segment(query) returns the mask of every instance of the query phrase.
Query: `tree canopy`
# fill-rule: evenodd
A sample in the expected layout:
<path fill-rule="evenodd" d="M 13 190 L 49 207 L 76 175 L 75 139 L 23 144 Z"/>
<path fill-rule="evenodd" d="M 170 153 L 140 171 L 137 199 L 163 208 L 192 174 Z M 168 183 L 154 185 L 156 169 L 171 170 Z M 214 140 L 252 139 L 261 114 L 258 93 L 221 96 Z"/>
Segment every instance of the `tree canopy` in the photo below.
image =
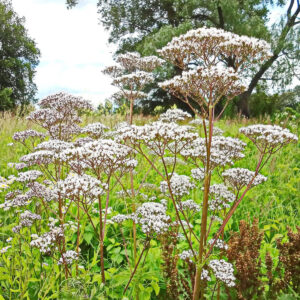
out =
<path fill-rule="evenodd" d="M 36 45 L 35 41 L 29 37 L 28 33 L 25 27 L 25 19 L 18 16 L 12 7 L 11 1 L 5 0 L 0 0 L 0 111 L 2 111 L 16 108 L 17 106 L 21 106 L 21 111 L 28 104 L 37 100 L 34 98 L 37 89 L 34 80 L 35 69 L 39 61 L 40 52 Z"/>
<path fill-rule="evenodd" d="M 300 37 L 298 28 L 300 7 L 299 0 L 229 0 L 225 1 L 187 0 L 98 0 L 98 11 L 100 15 L 100 20 L 106 29 L 110 30 L 110 42 L 117 43 L 119 54 L 128 51 L 137 51 L 144 55 L 150 55 L 157 54 L 156 50 L 164 46 L 175 36 L 185 33 L 190 29 L 206 26 L 220 28 L 241 35 L 245 35 L 267 40 L 272 44 L 273 56 L 261 65 L 248 71 L 248 89 L 239 96 L 238 104 L 239 108 L 244 114 L 249 115 L 248 101 L 250 96 L 258 84 L 268 85 L 282 90 L 291 83 L 295 76 L 299 76 L 297 68 L 300 54 Z M 273 8 L 285 9 L 283 16 L 277 23 L 271 24 L 269 18 Z M 70 8 L 80 1 L 68 0 L 67 3 Z M 229 60 L 228 65 L 234 67 L 234 62 Z"/>

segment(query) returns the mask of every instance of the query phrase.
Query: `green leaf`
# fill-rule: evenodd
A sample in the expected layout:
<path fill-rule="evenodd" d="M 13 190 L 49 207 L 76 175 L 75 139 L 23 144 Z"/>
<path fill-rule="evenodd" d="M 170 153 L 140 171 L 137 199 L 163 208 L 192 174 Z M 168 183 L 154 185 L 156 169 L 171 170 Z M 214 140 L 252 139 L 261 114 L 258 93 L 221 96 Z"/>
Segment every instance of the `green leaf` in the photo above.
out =
<path fill-rule="evenodd" d="M 158 284 L 156 283 L 158 282 L 153 281 L 152 280 L 151 285 L 155 292 L 156 296 L 160 295 L 159 294 L 160 288 Z"/>
<path fill-rule="evenodd" d="M 87 233 L 84 233 L 83 237 L 85 241 L 89 244 L 91 244 L 91 241 L 94 235 L 94 234 L 90 232 L 85 232 Z"/>

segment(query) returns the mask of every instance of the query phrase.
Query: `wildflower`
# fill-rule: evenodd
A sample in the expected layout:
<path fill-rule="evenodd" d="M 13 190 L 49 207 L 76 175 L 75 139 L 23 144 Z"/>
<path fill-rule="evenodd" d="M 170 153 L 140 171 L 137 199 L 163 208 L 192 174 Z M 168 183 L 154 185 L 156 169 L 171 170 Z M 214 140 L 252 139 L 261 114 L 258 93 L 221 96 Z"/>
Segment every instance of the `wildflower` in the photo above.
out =
<path fill-rule="evenodd" d="M 227 262 L 224 260 L 223 259 L 219 260 L 215 259 L 216 260 L 211 260 L 209 263 L 209 267 L 211 268 L 216 278 L 220 280 L 225 283 L 228 287 L 232 287 L 235 286 L 235 282 L 234 282 L 236 278 L 233 276 L 234 270 L 232 264 Z"/>
<path fill-rule="evenodd" d="M 244 187 L 246 186 L 252 181 L 251 187 L 258 185 L 266 181 L 267 179 L 268 178 L 258 173 L 255 177 L 255 172 L 242 168 L 232 168 L 223 172 L 222 175 L 224 178 L 226 183 L 227 182 L 239 191 L 240 190 Z"/>
<path fill-rule="evenodd" d="M 190 190 L 194 188 L 195 186 L 194 184 L 190 182 L 190 178 L 188 176 L 184 175 L 179 175 L 175 173 L 174 173 L 170 180 L 170 185 L 172 194 L 176 196 L 181 197 L 190 193 Z M 166 181 L 162 181 L 161 184 L 161 190 L 163 193 L 166 192 L 168 186 Z"/>

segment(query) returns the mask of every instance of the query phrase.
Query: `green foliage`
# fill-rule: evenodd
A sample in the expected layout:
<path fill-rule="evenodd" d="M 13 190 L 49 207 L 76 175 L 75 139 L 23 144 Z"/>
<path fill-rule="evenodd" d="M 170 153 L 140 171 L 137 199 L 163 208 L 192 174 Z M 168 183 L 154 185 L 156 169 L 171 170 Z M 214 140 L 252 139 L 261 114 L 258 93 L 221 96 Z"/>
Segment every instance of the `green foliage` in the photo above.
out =
<path fill-rule="evenodd" d="M 24 24 L 25 23 L 24 18 L 20 18 L 13 9 L 10 0 L 1 0 L 0 3 L 0 84 L 0 111 L 2 111 L 14 108 L 19 104 L 22 108 L 25 106 L 35 101 L 34 97 L 36 93 L 36 86 L 33 81 L 36 67 L 39 61 L 40 53 L 34 41 L 29 37 Z"/>

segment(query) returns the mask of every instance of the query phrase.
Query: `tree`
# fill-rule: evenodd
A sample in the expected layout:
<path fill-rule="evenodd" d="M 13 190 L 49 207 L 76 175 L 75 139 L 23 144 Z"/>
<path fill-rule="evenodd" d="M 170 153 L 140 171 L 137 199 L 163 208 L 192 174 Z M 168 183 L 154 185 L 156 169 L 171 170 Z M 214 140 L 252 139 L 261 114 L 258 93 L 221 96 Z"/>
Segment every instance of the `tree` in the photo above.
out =
<path fill-rule="evenodd" d="M 30 38 L 24 25 L 25 19 L 18 16 L 12 7 L 11 1 L 7 0 L 0 0 L 0 110 L 2 111 L 10 109 L 14 109 L 18 106 L 22 107 L 20 111 L 22 113 L 26 105 L 36 101 L 34 98 L 37 89 L 35 84 L 33 81 L 36 67 L 39 62 L 40 51 L 36 46 L 34 40 Z"/>
<path fill-rule="evenodd" d="M 206 26 L 220 28 L 241 35 L 251 36 L 264 39 L 272 43 L 273 56 L 257 68 L 250 71 L 248 75 L 249 81 L 247 89 L 239 96 L 238 105 L 240 111 L 249 117 L 249 98 L 258 84 L 265 80 L 271 82 L 274 86 L 283 88 L 292 82 L 293 77 L 297 75 L 296 65 L 300 55 L 299 46 L 299 31 L 296 27 L 300 10 L 299 0 L 233 0 L 223 1 L 217 0 L 213 1 L 197 0 L 135 0 L 131 1 L 123 0 L 98 0 L 100 18 L 103 25 L 110 30 L 110 42 L 119 43 L 119 52 L 138 50 L 143 55 L 149 55 L 154 54 L 156 50 L 164 46 L 174 37 L 186 32 L 190 29 Z M 288 5 L 285 17 L 278 23 L 269 28 L 267 24 L 270 11 L 274 7 L 283 7 Z M 69 7 L 76 5 L 78 1 L 67 0 Z M 234 67 L 234 61 L 227 58 L 228 66 Z"/>

